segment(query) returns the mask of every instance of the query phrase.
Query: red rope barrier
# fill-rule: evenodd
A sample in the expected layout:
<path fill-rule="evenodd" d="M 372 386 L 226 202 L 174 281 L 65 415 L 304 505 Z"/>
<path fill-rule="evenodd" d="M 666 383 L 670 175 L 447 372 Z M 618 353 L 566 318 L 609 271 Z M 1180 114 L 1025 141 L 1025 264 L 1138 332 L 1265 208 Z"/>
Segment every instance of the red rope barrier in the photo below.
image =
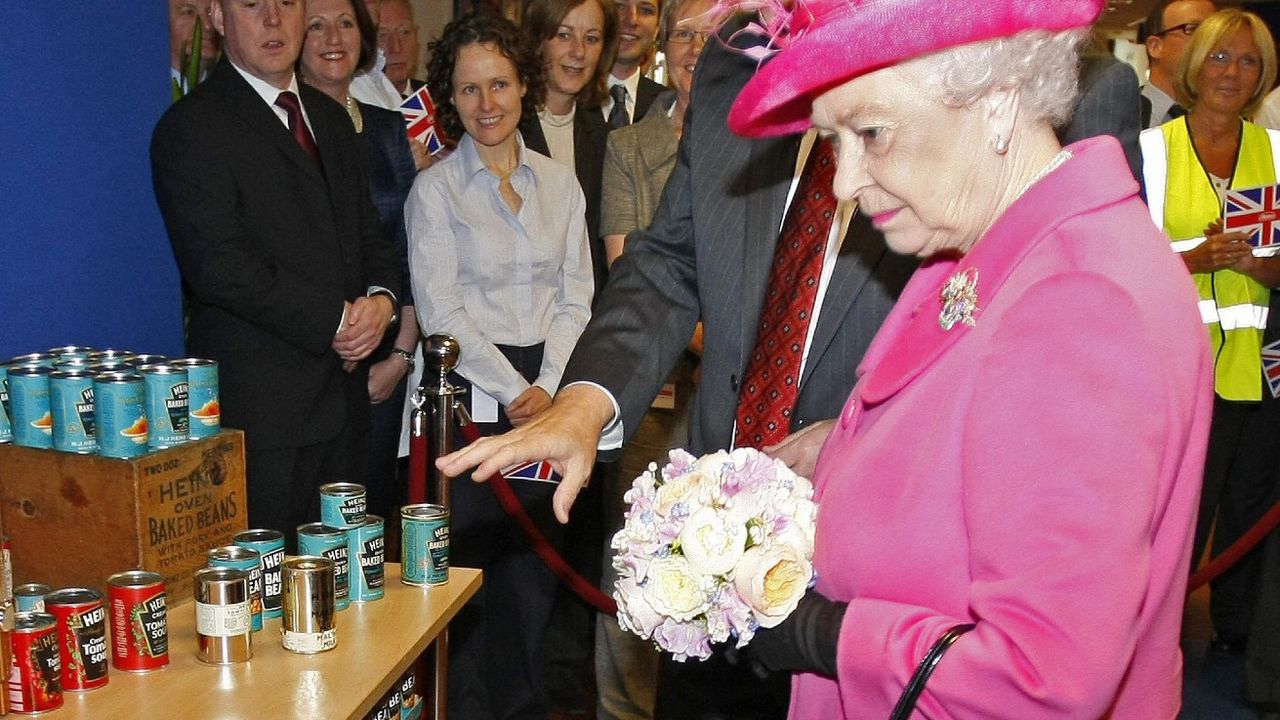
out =
<path fill-rule="evenodd" d="M 1188 582 L 1187 593 L 1191 593 L 1200 587 L 1210 582 L 1234 565 L 1280 524 L 1280 501 L 1278 501 L 1245 533 L 1222 553 L 1212 559 L 1192 575 Z"/>
<path fill-rule="evenodd" d="M 427 502 L 426 484 L 427 472 L 427 466 L 430 459 L 426 433 L 416 434 L 410 432 L 409 472 L 407 498 L 409 504 L 419 504 Z"/>
<path fill-rule="evenodd" d="M 490 477 L 485 481 L 493 491 L 504 510 L 520 527 L 531 547 L 546 566 L 570 588 L 578 597 L 606 615 L 613 616 L 617 614 L 617 603 L 576 572 L 557 552 L 525 512 L 506 479 L 499 473 Z M 481 437 L 479 429 L 473 424 L 461 424 L 459 429 L 468 445 Z"/>

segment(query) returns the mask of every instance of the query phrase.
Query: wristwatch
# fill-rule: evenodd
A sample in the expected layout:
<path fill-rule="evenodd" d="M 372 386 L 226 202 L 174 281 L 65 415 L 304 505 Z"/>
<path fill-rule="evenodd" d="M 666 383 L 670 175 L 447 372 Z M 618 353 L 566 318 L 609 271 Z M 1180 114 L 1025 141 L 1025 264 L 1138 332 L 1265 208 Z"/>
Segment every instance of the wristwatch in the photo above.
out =
<path fill-rule="evenodd" d="M 404 349 L 396 347 L 391 350 L 391 353 L 400 357 L 406 364 L 409 372 L 412 373 L 415 368 L 415 361 L 414 354 Z"/>

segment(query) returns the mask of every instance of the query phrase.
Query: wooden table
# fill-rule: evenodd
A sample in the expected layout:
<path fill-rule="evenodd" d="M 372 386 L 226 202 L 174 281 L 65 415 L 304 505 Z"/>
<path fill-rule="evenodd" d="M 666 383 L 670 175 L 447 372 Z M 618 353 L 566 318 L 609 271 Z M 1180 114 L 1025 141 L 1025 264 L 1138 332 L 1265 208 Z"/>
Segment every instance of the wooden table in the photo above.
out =
<path fill-rule="evenodd" d="M 362 719 L 386 691 L 441 632 L 481 584 L 480 570 L 452 567 L 448 584 L 425 588 L 401 584 L 398 564 L 387 564 L 386 597 L 370 603 L 354 604 L 337 614 L 337 648 L 317 655 L 300 655 L 284 650 L 279 639 L 281 619 L 268 620 L 253 638 L 253 658 L 247 662 L 224 666 L 205 665 L 196 659 L 194 604 L 188 601 L 169 609 L 170 666 L 144 675 L 111 670 L 107 686 L 83 693 L 64 692 L 64 707 L 39 717 L 54 720 L 255 720 L 259 718 L 309 720 Z"/>

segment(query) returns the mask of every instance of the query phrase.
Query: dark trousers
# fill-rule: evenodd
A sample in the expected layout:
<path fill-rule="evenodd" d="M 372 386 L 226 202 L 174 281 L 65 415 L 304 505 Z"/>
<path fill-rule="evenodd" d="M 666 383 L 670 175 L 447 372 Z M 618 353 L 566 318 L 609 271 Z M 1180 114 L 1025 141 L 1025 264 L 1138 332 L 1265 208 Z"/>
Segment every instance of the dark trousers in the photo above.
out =
<path fill-rule="evenodd" d="M 658 720 L 782 720 L 786 717 L 790 693 L 790 673 L 775 673 L 762 680 L 751 671 L 747 662 L 728 663 L 723 652 L 718 651 L 705 661 L 676 662 L 669 653 L 664 653 L 661 665 L 655 716 Z"/>
<path fill-rule="evenodd" d="M 365 482 L 369 437 L 367 431 L 356 431 L 349 421 L 338 436 L 330 440 L 302 447 L 275 449 L 246 449 L 246 469 L 250 527 L 280 530 L 285 534 L 287 551 L 291 553 L 296 550 L 296 529 L 299 524 L 320 521 L 319 486 L 332 482 Z"/>
<path fill-rule="evenodd" d="M 449 717 L 468 720 L 546 720 L 549 713 L 544 673 L 546 633 L 551 617 L 557 579 L 539 560 L 516 525 L 507 516 L 486 484 L 473 483 L 468 475 L 454 480 L 451 492 L 451 564 L 480 568 L 485 572 L 481 589 L 450 624 Z M 554 484 L 512 480 L 511 485 L 525 511 L 557 550 L 562 542 L 562 529 L 551 512 Z M 499 347 L 516 368 L 529 380 L 535 378 L 541 365 L 542 345 L 529 348 Z M 499 423 L 478 424 L 483 434 L 492 435 L 511 428 L 504 412 L 500 412 Z M 450 381 L 469 390 L 470 383 L 456 376 Z"/>
<path fill-rule="evenodd" d="M 1233 402 L 1216 398 L 1210 434 L 1204 479 L 1193 549 L 1193 563 L 1203 554 L 1211 528 L 1213 532 L 1212 554 L 1216 556 L 1241 537 L 1268 510 L 1275 495 L 1280 462 L 1280 404 L 1265 391 L 1262 402 Z M 1258 594 L 1257 581 L 1262 548 L 1257 547 L 1211 584 L 1210 612 L 1215 632 L 1224 640 L 1235 643 L 1244 642 L 1249 636 Z"/>

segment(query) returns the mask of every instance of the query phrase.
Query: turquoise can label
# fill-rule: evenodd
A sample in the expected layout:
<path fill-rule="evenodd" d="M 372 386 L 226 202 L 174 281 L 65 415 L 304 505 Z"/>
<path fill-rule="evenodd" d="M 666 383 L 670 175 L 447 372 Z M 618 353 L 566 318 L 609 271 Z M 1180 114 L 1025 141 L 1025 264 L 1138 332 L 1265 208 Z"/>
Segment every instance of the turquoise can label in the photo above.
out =
<path fill-rule="evenodd" d="M 298 546 L 299 554 L 323 557 L 333 561 L 335 578 L 335 607 L 338 611 L 347 609 L 351 603 L 350 590 L 351 577 L 349 559 L 349 532 L 345 530 L 326 526 L 320 522 L 298 527 Z"/>
<path fill-rule="evenodd" d="M 362 526 L 366 520 L 367 502 L 366 488 L 358 483 L 331 483 L 320 486 L 320 523 L 333 528 L 354 529 Z"/>
<path fill-rule="evenodd" d="M 9 417 L 8 365 L 0 365 L 0 443 L 12 442 L 12 432 Z"/>
<path fill-rule="evenodd" d="M 364 602 L 381 599 L 385 594 L 384 585 L 385 552 L 384 541 L 384 519 L 378 516 L 368 515 L 362 525 L 350 532 L 349 555 L 355 558 L 358 566 L 352 573 L 351 600 L 355 602 Z"/>
<path fill-rule="evenodd" d="M 237 534 L 233 539 L 234 544 L 257 551 L 261 557 L 263 590 L 262 591 L 262 614 L 265 619 L 282 617 L 282 587 L 281 564 L 285 557 L 284 537 L 281 532 L 269 530 L 251 530 Z"/>
<path fill-rule="evenodd" d="M 187 371 L 169 366 L 152 366 L 141 371 L 145 381 L 146 407 L 149 424 L 149 449 L 154 450 L 176 446 L 187 441 L 189 422 Z"/>
<path fill-rule="evenodd" d="M 145 390 L 141 376 L 131 374 L 117 373 L 97 377 L 94 382 L 95 421 L 95 433 L 99 454 L 108 457 L 127 459 L 137 457 L 147 453 L 148 423 L 145 411 Z"/>
<path fill-rule="evenodd" d="M 187 373 L 188 437 L 193 440 L 211 437 L 220 431 L 220 411 L 218 366 L 216 361 L 203 359 L 184 359 L 171 362 L 170 364 L 184 368 Z"/>
<path fill-rule="evenodd" d="M 448 582 L 449 554 L 449 516 L 448 509 L 438 505 L 421 504 L 403 507 L 402 515 L 401 580 L 407 585 L 438 585 Z"/>
<path fill-rule="evenodd" d="M 50 400 L 53 428 L 53 447 L 59 451 L 87 454 L 95 452 L 97 448 L 95 433 L 95 411 L 93 378 L 86 372 L 55 371 L 50 378 Z"/>
<path fill-rule="evenodd" d="M 17 367 L 10 366 L 8 376 L 11 415 L 10 416 L 12 441 L 17 445 L 38 448 L 53 448 L 52 432 L 53 426 L 50 399 L 49 368 Z"/>

